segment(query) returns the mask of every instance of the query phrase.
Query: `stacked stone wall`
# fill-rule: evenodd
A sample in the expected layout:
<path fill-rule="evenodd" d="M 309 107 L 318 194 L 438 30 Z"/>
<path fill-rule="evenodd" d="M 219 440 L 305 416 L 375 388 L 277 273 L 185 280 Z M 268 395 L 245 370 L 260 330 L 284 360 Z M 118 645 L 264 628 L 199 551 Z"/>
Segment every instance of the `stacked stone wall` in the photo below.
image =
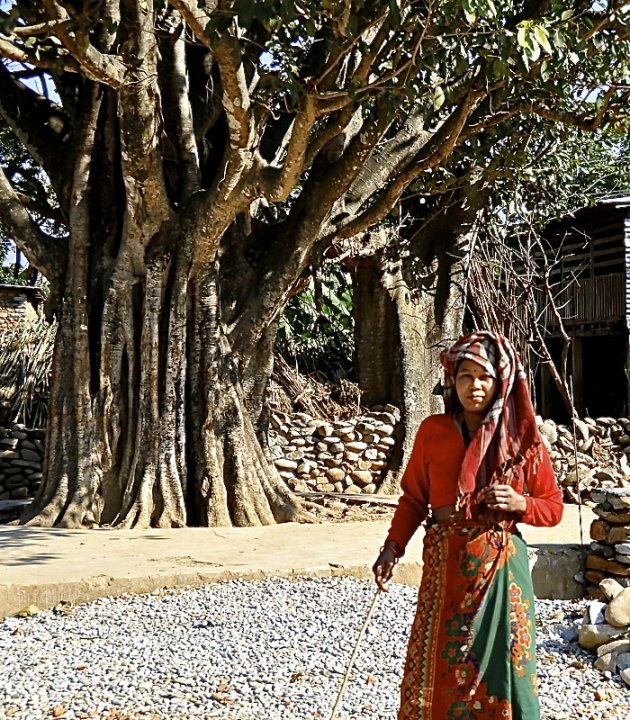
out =
<path fill-rule="evenodd" d="M 17 424 L 9 429 L 0 429 L 0 500 L 9 500 L 29 498 L 33 496 L 41 484 L 44 449 L 44 443 L 45 431 L 41 429 L 28 429 L 21 425 Z"/>
<path fill-rule="evenodd" d="M 592 490 L 615 488 L 630 488 L 630 420 L 626 418 L 617 419 L 605 417 L 595 419 L 587 418 L 575 422 L 576 441 L 574 441 L 572 426 L 557 424 L 552 421 L 539 419 L 539 429 L 548 442 L 552 462 L 559 484 L 563 487 L 565 502 L 578 502 L 578 492 L 582 493 L 582 499 L 589 499 Z"/>
<path fill-rule="evenodd" d="M 0 287 L 0 332 L 14 330 L 16 326 L 37 318 L 38 314 L 26 291 L 10 286 L 12 287 Z"/>
<path fill-rule="evenodd" d="M 304 413 L 286 414 L 273 414 L 269 439 L 271 451 L 276 467 L 291 489 L 304 492 L 319 491 L 356 494 L 376 492 L 387 468 L 395 444 L 394 433 L 400 412 L 393 406 L 387 405 L 355 418 L 331 422 L 316 419 Z"/>
<path fill-rule="evenodd" d="M 587 595 L 600 598 L 602 594 L 600 583 L 606 579 L 612 579 L 625 588 L 630 588 L 630 489 L 617 488 L 613 489 L 590 491 L 595 504 L 593 509 L 598 518 L 592 522 L 590 530 L 592 541 L 586 559 L 586 569 L 585 574 Z"/>

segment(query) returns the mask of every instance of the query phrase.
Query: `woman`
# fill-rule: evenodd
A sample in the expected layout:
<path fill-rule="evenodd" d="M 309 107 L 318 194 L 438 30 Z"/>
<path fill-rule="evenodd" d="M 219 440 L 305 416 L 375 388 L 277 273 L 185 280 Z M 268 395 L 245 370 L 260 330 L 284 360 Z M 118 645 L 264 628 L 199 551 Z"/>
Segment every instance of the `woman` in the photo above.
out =
<path fill-rule="evenodd" d="M 385 591 L 395 565 L 418 526 L 429 516 L 424 542 L 423 571 L 416 617 L 412 627 L 401 691 L 400 720 L 433 720 L 505 718 L 516 720 L 539 720 L 540 714 L 536 684 L 534 599 L 525 543 L 516 529 L 517 521 L 539 526 L 555 526 L 562 517 L 562 499 L 547 452 L 539 434 L 522 366 L 508 340 L 491 332 L 477 332 L 461 338 L 440 357 L 445 371 L 444 395 L 446 414 L 429 416 L 420 426 L 401 484 L 403 490 L 385 543 L 373 569 L 378 587 Z"/>

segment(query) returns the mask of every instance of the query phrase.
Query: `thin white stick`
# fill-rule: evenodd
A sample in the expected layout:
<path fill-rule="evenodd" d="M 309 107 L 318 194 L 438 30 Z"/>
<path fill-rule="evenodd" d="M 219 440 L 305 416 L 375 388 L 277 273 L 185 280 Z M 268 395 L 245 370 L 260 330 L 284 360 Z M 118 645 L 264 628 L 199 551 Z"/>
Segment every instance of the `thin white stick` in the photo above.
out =
<path fill-rule="evenodd" d="M 347 667 L 345 675 L 329 720 L 335 720 L 336 715 L 340 705 L 358 652 L 360 644 L 364 635 L 376 606 L 381 589 L 377 588 L 368 611 L 367 615 L 358 637 Z"/>

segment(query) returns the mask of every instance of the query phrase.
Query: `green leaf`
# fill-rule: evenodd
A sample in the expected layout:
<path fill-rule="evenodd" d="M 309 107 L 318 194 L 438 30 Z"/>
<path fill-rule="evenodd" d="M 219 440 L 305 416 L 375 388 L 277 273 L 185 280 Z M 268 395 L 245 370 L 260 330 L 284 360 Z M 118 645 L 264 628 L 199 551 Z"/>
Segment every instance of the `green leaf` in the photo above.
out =
<path fill-rule="evenodd" d="M 549 54 L 553 54 L 553 50 L 550 44 L 549 39 L 549 34 L 547 30 L 543 27 L 537 24 L 534 28 L 534 36 L 539 45 Z"/>
<path fill-rule="evenodd" d="M 574 15 L 574 11 L 573 9 L 569 9 L 562 12 L 561 16 L 561 20 L 565 21 L 566 20 L 570 19 Z"/>
<path fill-rule="evenodd" d="M 524 48 L 528 48 L 530 46 L 529 33 L 529 29 L 526 27 L 521 25 L 518 30 L 517 35 L 517 41 L 519 45 Z"/>
<path fill-rule="evenodd" d="M 444 91 L 441 86 L 436 86 L 434 90 L 433 97 L 433 106 L 435 110 L 439 110 L 444 104 L 445 100 L 445 96 Z"/>
<path fill-rule="evenodd" d="M 396 28 L 400 27 L 401 21 L 400 9 L 399 5 L 398 0 L 389 0 L 390 16 L 390 21 L 392 26 Z"/>

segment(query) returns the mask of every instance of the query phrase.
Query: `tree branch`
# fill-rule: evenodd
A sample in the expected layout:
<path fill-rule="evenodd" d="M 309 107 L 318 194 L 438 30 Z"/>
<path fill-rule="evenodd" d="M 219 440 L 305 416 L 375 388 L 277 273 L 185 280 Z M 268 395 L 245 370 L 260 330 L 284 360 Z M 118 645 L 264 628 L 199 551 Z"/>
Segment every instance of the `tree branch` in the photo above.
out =
<path fill-rule="evenodd" d="M 208 48 L 212 50 L 212 46 L 208 38 L 205 33 L 205 28 L 218 3 L 216 0 L 206 0 L 205 7 L 200 7 L 196 0 L 170 0 L 171 5 L 178 10 L 197 39 Z"/>
<path fill-rule="evenodd" d="M 67 209 L 71 171 L 74 153 L 69 141 L 72 135 L 72 129 L 62 108 L 14 79 L 8 69 L 0 62 L 0 114 L 31 155 L 40 163 L 50 179 L 63 209 Z"/>
<path fill-rule="evenodd" d="M 23 252 L 30 264 L 43 273 L 51 283 L 57 282 L 61 277 L 66 264 L 66 256 L 67 252 L 64 241 L 56 240 L 44 234 L 31 219 L 18 194 L 12 186 L 2 168 L 0 166 L 0 220 L 15 241 L 18 248 Z"/>
<path fill-rule="evenodd" d="M 184 183 L 182 190 L 182 195 L 189 195 L 198 190 L 200 185 L 200 165 L 189 94 L 189 83 L 185 52 L 185 27 L 183 21 L 176 32 L 176 36 L 172 40 L 172 54 L 170 71 L 170 89 L 174 102 L 176 112 L 177 136 L 183 165 Z"/>
<path fill-rule="evenodd" d="M 261 171 L 262 195 L 271 202 L 281 202 L 287 199 L 306 167 L 306 154 L 312 129 L 317 119 L 317 102 L 314 96 L 307 94 L 302 108 L 297 114 L 292 125 L 291 134 L 283 164 L 281 168 L 267 166 Z"/>
<path fill-rule="evenodd" d="M 331 235 L 338 240 L 349 238 L 365 230 L 385 217 L 400 197 L 403 191 L 424 171 L 439 165 L 453 150 L 460 140 L 461 133 L 470 114 L 484 92 L 471 88 L 465 98 L 423 148 L 420 155 L 406 165 L 390 183 L 373 204 L 363 212 L 339 226 Z"/>
<path fill-rule="evenodd" d="M 254 131 L 250 97 L 242 61 L 240 45 L 237 39 L 225 34 L 215 49 L 215 54 L 220 71 L 223 93 L 223 105 L 228 125 L 231 148 L 249 149 L 253 143 Z"/>

